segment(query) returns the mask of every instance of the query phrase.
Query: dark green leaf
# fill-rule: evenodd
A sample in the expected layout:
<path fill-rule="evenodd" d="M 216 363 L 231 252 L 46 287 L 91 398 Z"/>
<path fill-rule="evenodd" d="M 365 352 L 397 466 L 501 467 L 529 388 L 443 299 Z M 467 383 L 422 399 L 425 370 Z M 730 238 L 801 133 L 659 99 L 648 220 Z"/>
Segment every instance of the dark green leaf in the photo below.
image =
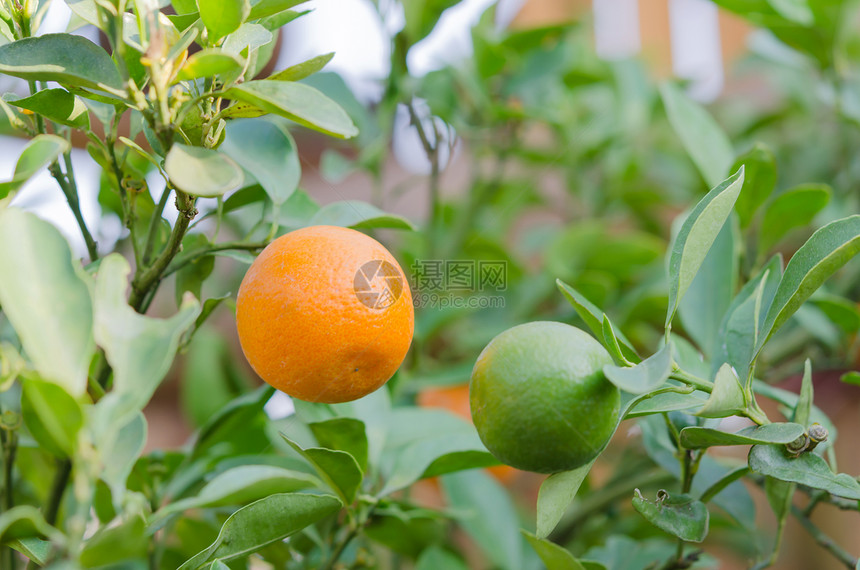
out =
<path fill-rule="evenodd" d="M 823 209 L 829 201 L 832 190 L 826 184 L 807 184 L 792 188 L 776 196 L 766 207 L 760 229 L 759 250 L 763 252 L 767 252 L 794 228 L 803 227 L 811 223 L 817 213 Z"/>
<path fill-rule="evenodd" d="M 81 36 L 61 33 L 23 39 L 0 46 L 0 72 L 24 79 L 38 81 L 55 81 L 63 85 L 80 87 L 104 91 L 121 97 L 125 96 L 122 79 L 115 65 L 105 50 L 91 41 Z"/>
<path fill-rule="evenodd" d="M 261 80 L 245 82 L 230 89 L 226 95 L 249 105 L 234 105 L 224 110 L 223 116 L 257 116 L 262 113 L 247 115 L 246 112 L 254 108 L 285 117 L 301 125 L 341 138 L 351 138 L 359 133 L 350 118 L 339 105 L 312 87 L 299 83 L 284 81 Z"/>
<path fill-rule="evenodd" d="M 13 207 L 0 211 L 0 301 L 4 314 L 15 330 L 28 357 L 43 378 L 56 382 L 73 396 L 80 396 L 86 389 L 88 369 L 94 353 L 92 304 L 89 281 L 77 262 L 73 262 L 68 243 L 54 226 L 29 213 Z"/>
<path fill-rule="evenodd" d="M 40 565 L 45 566 L 54 555 L 55 547 L 53 543 L 36 538 L 22 538 L 9 541 L 8 546 L 18 551 L 31 560 Z"/>
<path fill-rule="evenodd" d="M 282 438 L 314 467 L 318 474 L 326 483 L 340 498 L 344 505 L 348 505 L 353 502 L 363 480 L 363 473 L 355 458 L 347 452 L 320 448 L 303 448 L 281 433 Z"/>
<path fill-rule="evenodd" d="M 662 530 L 675 536 L 685 541 L 694 542 L 702 542 L 708 534 L 709 517 L 708 510 L 704 503 L 684 494 L 670 494 L 665 491 L 659 491 L 657 499 L 654 503 L 644 499 L 637 488 L 636 494 L 633 498 L 633 506 L 644 518 Z"/>
<path fill-rule="evenodd" d="M 611 323 L 608 316 L 604 313 L 602 325 L 602 342 L 611 356 L 617 367 L 628 367 L 633 366 L 633 363 L 627 360 L 618 341 L 617 336 Z"/>
<path fill-rule="evenodd" d="M 669 304 L 665 326 L 669 327 L 680 302 L 696 275 L 707 254 L 730 214 L 742 186 L 744 178 L 744 172 L 742 168 L 708 193 L 694 208 L 687 217 L 674 241 L 669 260 Z"/>
<path fill-rule="evenodd" d="M 672 370 L 673 360 L 671 344 L 666 344 L 656 353 L 633 367 L 623 367 L 608 365 L 602 369 L 608 380 L 623 390 L 635 394 L 642 394 L 660 387 L 668 378 Z"/>
<path fill-rule="evenodd" d="M 752 470 L 783 481 L 797 483 L 810 487 L 823 490 L 838 496 L 850 499 L 860 500 L 860 483 L 854 478 L 847 474 L 842 473 L 838 474 L 833 473 L 823 458 L 815 453 L 804 453 L 796 458 L 789 457 L 784 446 L 766 445 L 756 445 L 751 448 L 749 456 L 749 465 Z"/>
<path fill-rule="evenodd" d="M 165 160 L 164 168 L 172 183 L 178 188 L 191 195 L 205 197 L 216 197 L 230 191 L 238 189 L 243 182 L 244 178 L 241 168 L 227 155 L 211 149 L 175 143 L 171 148 Z"/>
<path fill-rule="evenodd" d="M 340 501 L 334 497 L 326 495 L 291 494 L 271 495 L 238 510 L 229 517 L 223 525 L 217 538 L 210 546 L 181 565 L 180 570 L 195 570 L 214 559 L 229 560 L 250 554 L 271 543 L 281 540 L 310 525 L 338 511 L 341 506 Z"/>
<path fill-rule="evenodd" d="M 821 285 L 829 277 L 838 269 L 860 252 L 860 215 L 855 215 L 830 223 L 816 231 L 802 247 L 793 255 L 786 268 L 769 309 L 759 337 L 758 350 Z"/>
<path fill-rule="evenodd" d="M 653 396 L 646 394 L 644 399 L 640 399 L 630 407 L 623 418 L 632 418 L 659 413 L 674 411 L 689 410 L 694 408 L 698 409 L 702 407 L 706 401 L 702 396 L 703 392 L 687 393 L 680 393 L 676 391 L 667 391 Z"/>
<path fill-rule="evenodd" d="M 698 449 L 714 446 L 764 444 L 785 444 L 793 441 L 805 432 L 805 426 L 795 423 L 773 423 L 765 425 L 749 427 L 735 433 L 730 433 L 714 429 L 702 427 L 687 427 L 681 430 L 681 445 L 688 449 Z"/>
<path fill-rule="evenodd" d="M 707 489 L 703 491 L 700 497 L 700 501 L 707 504 L 712 499 L 727 487 L 749 473 L 749 469 L 746 465 L 735 469 L 727 473 L 722 477 L 713 483 Z"/>

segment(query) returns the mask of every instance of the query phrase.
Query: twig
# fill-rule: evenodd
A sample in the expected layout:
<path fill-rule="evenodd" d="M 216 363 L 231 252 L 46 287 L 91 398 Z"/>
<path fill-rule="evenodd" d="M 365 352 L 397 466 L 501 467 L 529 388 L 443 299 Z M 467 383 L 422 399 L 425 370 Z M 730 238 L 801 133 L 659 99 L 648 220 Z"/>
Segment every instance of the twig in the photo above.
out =
<path fill-rule="evenodd" d="M 57 517 L 64 493 L 68 483 L 72 465 L 70 459 L 62 459 L 58 464 L 54 479 L 52 484 L 51 491 L 45 513 L 45 518 L 48 523 L 52 525 L 56 523 Z"/>
<path fill-rule="evenodd" d="M 132 289 L 129 300 L 129 305 L 133 307 L 136 311 L 140 312 L 148 295 L 163 277 L 163 273 L 180 249 L 183 238 L 191 221 L 197 213 L 193 197 L 177 189 L 176 194 L 176 205 L 179 215 L 174 227 L 167 245 L 160 255 L 151 266 L 142 272 L 138 272 L 132 281 Z"/>
<path fill-rule="evenodd" d="M 223 251 L 233 250 L 254 251 L 262 249 L 268 245 L 269 241 L 263 241 L 259 242 L 225 242 L 214 244 L 207 248 L 194 251 L 183 257 L 175 259 L 165 270 L 162 277 L 166 277 L 201 258 L 216 252 Z"/>
<path fill-rule="evenodd" d="M 820 546 L 827 550 L 850 570 L 855 570 L 859 560 L 843 549 L 828 535 L 820 529 L 808 518 L 803 513 L 798 507 L 791 505 L 791 512 L 804 528 Z"/>

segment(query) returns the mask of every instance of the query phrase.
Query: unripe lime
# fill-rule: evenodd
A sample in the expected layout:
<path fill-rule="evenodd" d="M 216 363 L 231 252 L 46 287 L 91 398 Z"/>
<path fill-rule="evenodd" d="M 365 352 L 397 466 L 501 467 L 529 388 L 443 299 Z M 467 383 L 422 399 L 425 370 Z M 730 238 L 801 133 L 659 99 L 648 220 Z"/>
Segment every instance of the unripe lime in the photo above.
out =
<path fill-rule="evenodd" d="M 502 462 L 522 470 L 550 473 L 575 469 L 594 459 L 612 436 L 617 425 L 620 407 L 619 390 L 606 379 L 602 369 L 613 361 L 605 349 L 591 336 L 577 328 L 557 322 L 532 322 L 511 328 L 495 337 L 481 353 L 473 370 L 470 386 L 470 404 L 473 420 L 480 437 L 487 449 Z"/>

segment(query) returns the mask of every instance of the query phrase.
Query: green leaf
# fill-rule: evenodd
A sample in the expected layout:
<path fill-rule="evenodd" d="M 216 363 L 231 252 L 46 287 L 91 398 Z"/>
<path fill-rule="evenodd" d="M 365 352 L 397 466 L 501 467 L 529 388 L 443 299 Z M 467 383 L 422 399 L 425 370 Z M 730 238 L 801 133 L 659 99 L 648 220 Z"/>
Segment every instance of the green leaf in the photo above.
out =
<path fill-rule="evenodd" d="M 39 510 L 31 505 L 19 505 L 7 510 L 0 515 L 0 545 L 16 539 L 23 539 L 36 537 L 49 539 L 64 544 L 65 539 L 61 532 L 47 523 Z"/>
<path fill-rule="evenodd" d="M 812 377 L 811 361 L 807 358 L 804 363 L 804 369 L 800 392 L 792 416 L 792 420 L 802 426 L 809 426 L 810 420 L 814 397 L 814 389 Z"/>
<path fill-rule="evenodd" d="M 75 128 L 85 130 L 89 128 L 89 117 L 87 108 L 81 100 L 64 89 L 57 88 L 55 89 L 45 89 L 37 92 L 30 97 L 9 101 L 10 104 L 20 108 L 26 109 L 43 116 L 54 122 Z M 36 138 L 50 136 L 48 135 L 37 135 Z"/>
<path fill-rule="evenodd" d="M 735 172 L 742 166 L 745 170 L 744 183 L 735 205 L 735 209 L 738 214 L 741 228 L 744 229 L 748 227 L 758 209 L 768 198 L 774 190 L 777 177 L 775 157 L 770 148 L 762 143 L 757 143 L 752 149 L 739 157 L 730 171 Z"/>
<path fill-rule="evenodd" d="M 595 461 L 593 461 L 574 470 L 550 475 L 541 485 L 537 500 L 536 537 L 545 538 L 552 532 L 573 500 L 581 485 Z"/>
<path fill-rule="evenodd" d="M 80 557 L 81 563 L 88 568 L 100 567 L 146 556 L 146 554 L 150 539 L 145 534 L 145 524 L 142 516 L 135 516 L 117 525 L 107 528 L 98 532 L 84 544 Z"/>
<path fill-rule="evenodd" d="M 248 0 L 197 0 L 197 5 L 199 9 L 200 17 L 209 32 L 209 41 L 214 44 L 220 39 L 238 29 L 250 14 L 251 7 Z"/>
<path fill-rule="evenodd" d="M 415 564 L 415 570 L 438 570 L 442 569 L 449 570 L 469 570 L 465 562 L 450 552 L 439 547 L 434 546 L 425 549 L 421 554 Z"/>
<path fill-rule="evenodd" d="M 181 190 L 191 195 L 205 197 L 216 197 L 230 191 L 238 189 L 242 185 L 244 178 L 242 170 L 232 158 L 215 150 L 176 143 L 171 148 L 165 160 L 164 168 L 172 183 Z"/>
<path fill-rule="evenodd" d="M 116 508 L 121 509 L 128 479 L 133 467 L 143 451 L 147 440 L 147 422 L 142 412 L 127 413 L 121 399 L 110 393 L 96 404 L 91 421 L 91 433 L 102 464 L 101 478 L 110 488 Z"/>
<path fill-rule="evenodd" d="M 247 19 L 250 21 L 268 17 L 280 13 L 301 3 L 306 0 L 251 0 L 251 12 Z"/>
<path fill-rule="evenodd" d="M 662 530 L 685 541 L 692 542 L 702 542 L 708 534 L 709 514 L 705 504 L 688 495 L 682 494 L 670 494 L 665 491 L 659 491 L 656 502 L 645 500 L 637 488 L 633 501 L 634 508 L 647 520 Z"/>
<path fill-rule="evenodd" d="M 354 500 L 363 480 L 363 473 L 355 458 L 347 452 L 322 448 L 303 448 L 283 434 L 280 435 L 290 446 L 310 463 L 325 482 L 340 498 L 344 505 L 350 505 Z"/>
<path fill-rule="evenodd" d="M 511 570 L 520 570 L 524 567 L 523 563 L 522 540 L 520 536 L 517 512 L 506 490 L 494 479 L 483 471 L 473 470 L 442 476 L 441 482 L 449 504 L 456 505 L 460 511 L 459 523 L 469 536 L 474 540 L 496 568 Z"/>
<path fill-rule="evenodd" d="M 496 462 L 486 450 L 473 426 L 468 422 L 444 410 L 409 407 L 395 408 L 389 415 L 387 429 L 388 437 L 381 467 L 386 482 L 379 494 L 383 496 L 406 487 L 422 477 L 436 474 L 456 468 L 467 468 L 485 466 Z M 449 461 L 448 465 L 439 465 L 438 461 Z M 466 456 L 455 457 L 465 452 Z"/>
<path fill-rule="evenodd" d="M 23 419 L 31 434 L 43 449 L 63 457 L 73 457 L 77 446 L 77 436 L 83 424 L 83 413 L 79 403 L 61 387 L 52 383 L 28 378 L 22 381 L 21 408 Z"/>
<path fill-rule="evenodd" d="M 22 538 L 20 539 L 14 539 L 8 542 L 8 546 L 20 552 L 25 556 L 39 565 L 46 566 L 48 562 L 54 555 L 55 546 L 51 542 L 35 538 Z"/>
<path fill-rule="evenodd" d="M 699 409 L 705 404 L 706 400 L 701 397 L 702 392 L 688 393 L 680 393 L 676 391 L 667 391 L 662 393 L 658 393 L 652 396 L 651 393 L 647 394 L 633 402 L 628 407 L 626 412 L 623 416 L 625 419 L 672 411 L 676 411 L 689 410 L 695 408 Z"/>
<path fill-rule="evenodd" d="M 695 207 L 687 217 L 674 241 L 669 260 L 669 278 L 670 286 L 668 311 L 666 321 L 668 329 L 680 302 L 696 275 L 707 254 L 730 214 L 742 186 L 745 171 L 741 169 L 710 191 Z"/>
<path fill-rule="evenodd" d="M 850 499 L 860 500 L 860 483 L 850 475 L 842 473 L 838 474 L 833 473 L 823 458 L 815 453 L 804 453 L 796 458 L 789 458 L 783 446 L 767 445 L 757 445 L 750 448 L 749 461 L 750 468 L 754 471 L 783 481 L 796 483 L 817 489 L 823 490 L 838 496 Z"/>
<path fill-rule="evenodd" d="M 860 386 L 860 372 L 854 371 L 850 371 L 845 373 L 840 377 L 840 381 L 844 383 L 856 386 Z"/>
<path fill-rule="evenodd" d="M 668 378 L 672 370 L 673 358 L 671 344 L 666 344 L 656 353 L 635 366 L 629 367 L 622 367 L 610 365 L 604 366 L 603 371 L 608 380 L 624 391 L 635 394 L 642 394 L 660 387 Z"/>
<path fill-rule="evenodd" d="M 171 366 L 182 335 L 194 322 L 200 311 L 200 304 L 194 298 L 186 299 L 178 313 L 168 319 L 157 319 L 138 314 L 128 305 L 125 296 L 130 270 L 128 262 L 119 254 L 113 254 L 102 259 L 98 271 L 95 289 L 95 340 L 104 350 L 114 373 L 113 393 L 127 397 L 130 409 L 141 409 L 149 400 Z"/>
<path fill-rule="evenodd" d="M 685 330 L 709 360 L 712 356 L 717 346 L 719 331 L 723 318 L 731 303 L 737 287 L 738 275 L 738 253 L 734 224 L 727 223 L 722 228 L 685 295 L 680 301 L 678 313 Z"/>
<path fill-rule="evenodd" d="M 811 223 L 817 213 L 823 209 L 829 201 L 832 191 L 828 185 L 822 184 L 806 184 L 789 189 L 775 197 L 766 207 L 760 229 L 759 248 L 760 252 L 767 252 L 794 228 L 803 227 Z"/>
<path fill-rule="evenodd" d="M 429 34 L 433 29 L 441 15 L 444 11 L 457 3 L 457 0 L 406 0 L 402 2 L 406 23 L 403 31 L 408 45 L 413 45 Z"/>
<path fill-rule="evenodd" d="M 715 418 L 727 417 L 741 413 L 746 408 L 746 404 L 743 389 L 736 374 L 729 364 L 724 363 L 717 372 L 711 394 L 704 407 L 695 414 L 700 417 Z"/>
<path fill-rule="evenodd" d="M 63 85 L 104 91 L 120 97 L 125 96 L 122 78 L 112 60 L 106 51 L 91 41 L 81 36 L 61 33 L 22 39 L 0 47 L 0 72 L 31 81 L 55 81 Z"/>
<path fill-rule="evenodd" d="M 36 136 L 28 142 L 18 159 L 12 179 L 6 182 L 0 183 L 0 200 L 12 192 L 16 191 L 34 175 L 44 168 L 51 164 L 62 154 L 70 148 L 69 143 L 63 138 L 53 135 L 42 134 Z"/>
<path fill-rule="evenodd" d="M 629 367 L 634 366 L 632 362 L 628 361 L 624 354 L 618 341 L 617 336 L 611 323 L 608 316 L 604 313 L 602 325 L 602 343 L 606 348 L 616 365 L 616 367 Z"/>
<path fill-rule="evenodd" d="M 739 377 L 747 378 L 761 324 L 774 295 L 782 274 L 781 256 L 776 255 L 769 260 L 755 277 L 746 283 L 735 297 L 725 315 L 717 336 L 718 340 L 713 362 L 712 374 L 716 374 L 718 367 L 724 363 L 728 363 L 738 371 Z"/>
<path fill-rule="evenodd" d="M 295 142 L 289 132 L 282 126 L 264 119 L 242 119 L 227 123 L 225 140 L 220 147 L 220 151 L 232 158 L 237 163 L 260 184 L 275 205 L 283 204 L 298 187 L 301 174 L 301 167 Z"/>
<path fill-rule="evenodd" d="M 605 346 L 605 339 L 603 331 L 603 321 L 606 315 L 602 311 L 572 287 L 558 278 L 555 283 L 563 295 L 574 308 L 580 317 L 590 329 L 595 337 Z M 616 331 L 615 337 L 619 344 L 623 354 L 628 361 L 636 363 L 641 361 L 630 343 L 626 338 L 621 331 Z"/>
<path fill-rule="evenodd" d="M 346 227 L 357 229 L 368 229 L 385 228 L 411 230 L 416 230 L 415 226 L 405 218 L 397 215 L 387 213 L 368 203 L 356 200 L 334 202 L 322 208 L 308 221 L 308 225 L 330 225 Z"/>
<path fill-rule="evenodd" d="M 731 433 L 709 428 L 692 426 L 682 429 L 680 433 L 682 446 L 687 449 L 700 449 L 714 446 L 764 444 L 788 444 L 805 433 L 805 426 L 795 423 L 773 423 L 765 425 L 745 428 L 736 433 Z"/>
<path fill-rule="evenodd" d="M 809 239 L 791 258 L 782 277 L 762 327 L 757 348 L 759 352 L 767 341 L 790 317 L 834 272 L 860 252 L 860 215 L 855 215 L 829 223 L 814 233 Z"/>
<path fill-rule="evenodd" d="M 756 394 L 764 396 L 778 402 L 782 407 L 781 412 L 784 416 L 789 417 L 796 423 L 801 423 L 794 417 L 794 411 L 797 409 L 800 398 L 796 393 L 767 384 L 760 380 L 753 380 L 753 387 Z M 837 439 L 837 429 L 825 413 L 813 404 L 810 407 L 808 422 L 800 425 L 809 425 L 812 423 L 818 423 L 824 426 L 828 432 L 828 439 L 819 444 L 816 450 L 821 450 L 830 446 Z"/>
<path fill-rule="evenodd" d="M 250 57 L 259 49 L 273 42 L 274 36 L 272 32 L 262 25 L 256 24 L 243 24 L 240 28 L 228 36 L 221 47 L 226 52 L 241 57 Z"/>
<path fill-rule="evenodd" d="M 664 83 L 660 88 L 662 99 L 671 125 L 680 138 L 687 152 L 699 170 L 706 183 L 710 187 L 717 186 L 728 174 L 735 156 L 728 138 L 710 114 L 681 91 L 679 87 L 670 83 Z"/>
<path fill-rule="evenodd" d="M 68 243 L 54 226 L 31 214 L 14 207 L 0 211 L 0 290 L 0 304 L 6 317 L 15 330 L 28 357 L 42 377 L 57 383 L 73 396 L 80 396 L 86 389 L 88 369 L 94 353 L 92 303 L 88 281 L 77 262 L 73 263 Z"/>
<path fill-rule="evenodd" d="M 336 53 L 331 52 L 317 56 L 301 63 L 294 65 L 272 75 L 266 79 L 270 80 L 289 81 L 298 81 L 322 70 L 331 60 Z"/>
<path fill-rule="evenodd" d="M 232 88 L 227 92 L 227 96 L 249 105 L 235 105 L 223 110 L 224 117 L 239 116 L 255 107 L 262 111 L 282 116 L 299 124 L 339 138 L 350 138 L 357 135 L 358 131 L 351 119 L 339 105 L 312 87 L 299 83 L 284 81 L 261 80 L 245 82 Z"/>
<path fill-rule="evenodd" d="M 217 75 L 234 74 L 242 71 L 243 63 L 234 55 L 219 49 L 204 49 L 190 56 L 185 62 L 177 74 L 176 81 L 185 81 L 200 78 L 213 77 Z"/>
<path fill-rule="evenodd" d="M 156 524 L 169 515 L 191 509 L 201 509 L 249 503 L 276 493 L 287 493 L 320 486 L 321 482 L 312 475 L 279 467 L 267 465 L 241 465 L 218 474 L 202 488 L 196 496 L 177 501 L 165 506 L 154 515 L 152 524 Z"/>
<path fill-rule="evenodd" d="M 320 446 L 330 449 L 346 452 L 353 456 L 363 472 L 367 471 L 368 443 L 364 423 L 358 419 L 343 417 L 320 422 L 314 422 L 307 424 Z"/>
<path fill-rule="evenodd" d="M 768 4 L 780 14 L 783 18 L 804 26 L 811 26 L 814 22 L 814 15 L 807 1 L 808 0 L 767 0 Z"/>
<path fill-rule="evenodd" d="M 340 500 L 328 495 L 291 494 L 274 494 L 253 503 L 234 512 L 224 523 L 217 538 L 210 546 L 181 565 L 180 570 L 194 570 L 216 559 L 227 561 L 252 553 L 271 543 L 279 541 L 316 522 L 338 511 L 341 506 Z"/>
<path fill-rule="evenodd" d="M 535 551 L 540 557 L 547 570 L 585 570 L 585 567 L 566 549 L 556 544 L 544 539 L 539 538 L 524 530 L 520 530 L 522 534 Z"/>

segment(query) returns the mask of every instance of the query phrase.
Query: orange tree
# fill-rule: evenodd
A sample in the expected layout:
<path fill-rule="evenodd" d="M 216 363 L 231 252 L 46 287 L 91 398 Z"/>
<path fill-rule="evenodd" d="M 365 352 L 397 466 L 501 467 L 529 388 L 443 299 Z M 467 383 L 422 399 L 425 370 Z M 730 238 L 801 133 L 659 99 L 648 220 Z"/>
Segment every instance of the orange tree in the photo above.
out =
<path fill-rule="evenodd" d="M 0 568 L 247 568 L 262 562 L 276 568 L 464 568 L 482 558 L 498 568 L 684 568 L 717 564 L 696 545 L 730 547 L 762 568 L 776 562 L 785 521 L 793 516 L 843 565 L 854 568 L 858 559 L 810 520 L 814 508 L 858 509 L 860 483 L 837 468 L 834 425 L 813 402 L 812 362 L 806 361 L 800 395 L 769 384 L 808 357 L 844 367 L 856 349 L 858 220 L 855 195 L 788 176 L 778 184 L 775 154 L 762 145 L 740 155 L 713 117 L 671 84 L 657 90 L 634 63 L 601 63 L 586 49 L 581 27 L 499 32 L 489 9 L 473 32 L 474 56 L 463 65 L 415 79 L 406 65 L 408 51 L 430 33 L 449 2 L 402 2 L 406 25 L 391 38 L 391 70 L 381 102 L 372 112 L 360 106 L 336 76 L 320 74 L 330 54 L 259 77 L 272 55 L 279 28 L 303 14 L 294 0 L 172 1 L 169 15 L 155 3 L 104 0 L 67 2 L 77 18 L 102 30 L 107 48 L 68 33 L 38 35 L 44 4 L 0 1 L 0 74 L 22 80 L 30 95 L 5 95 L 0 103 L 8 128 L 30 139 L 0 191 L 0 442 L 2 446 Z M 402 230 L 397 255 L 409 266 L 423 260 L 503 261 L 510 270 L 505 310 L 418 310 L 414 350 L 389 384 L 360 399 L 329 404 L 293 400 L 294 412 L 284 418 L 264 411 L 276 388 L 246 386 L 244 369 L 206 321 L 214 312 L 234 305 L 229 289 L 211 294 L 216 258 L 252 264 L 238 300 L 239 333 L 249 360 L 266 381 L 308 400 L 349 400 L 386 381 L 402 358 L 413 329 L 404 275 L 387 251 L 350 232 L 348 242 L 305 245 L 290 258 L 273 253 L 309 226 Z M 317 205 L 299 186 L 301 167 L 292 131 L 306 129 L 357 142 L 350 159 L 327 152 L 325 171 L 364 169 L 380 188 L 399 104 L 407 108 L 429 162 L 430 219 L 423 229 L 363 201 Z M 850 96 L 844 72 L 854 45 L 837 24 L 850 21 L 851 2 L 722 4 L 767 27 Z M 149 424 L 142 412 L 181 351 L 189 351 L 183 389 L 194 434 L 182 448 L 144 452 Z M 491 172 L 476 169 L 464 205 L 441 198 L 441 123 L 423 116 L 414 96 L 425 96 L 430 112 L 454 125 Z M 77 258 L 58 229 L 16 205 L 28 179 L 47 168 L 68 202 L 88 254 Z M 112 252 L 82 213 L 70 142 L 81 135 L 102 173 L 99 204 L 121 220 L 125 234 Z M 532 231 L 514 245 L 503 241 L 526 206 L 553 206 L 532 183 L 557 167 L 575 202 L 572 225 Z M 503 460 L 546 473 L 533 517 L 481 468 L 499 465 L 484 443 Z M 474 425 L 446 411 L 413 406 L 410 398 L 424 386 L 464 383 L 472 370 Z M 611 465 L 610 436 L 625 419 L 636 423 L 642 442 L 624 447 L 609 477 L 587 477 L 603 452 Z M 762 488 L 777 518 L 777 532 L 758 545 L 750 488 Z M 414 482 L 438 476 L 449 506 L 431 509 L 409 495 Z M 146 315 L 164 284 L 174 284 L 177 310 L 165 319 Z M 383 359 L 354 391 L 342 389 L 374 348 Z M 824 160 L 824 181 L 853 180 L 852 168 Z M 593 335 L 557 324 L 505 328 L 536 318 L 574 321 Z M 706 453 L 715 446 L 749 446 L 741 459 Z M 298 393 L 289 385 L 298 369 L 319 391 Z M 669 235 L 667 209 L 692 205 Z M 788 421 L 779 422 L 758 403 L 773 399 Z M 732 415 L 751 423 L 739 431 L 718 429 Z M 526 136 L 536 126 L 551 135 L 543 147 Z M 535 273 L 525 261 L 537 251 L 546 253 Z M 452 537 L 452 527 L 469 536 L 477 550 Z M 802 510 L 791 502 L 799 493 L 811 498 Z M 766 118 L 740 135 L 766 131 Z M 854 132 L 839 139 L 850 150 Z M 371 339 L 363 326 L 383 329 Z M 557 449 L 568 457 L 540 457 Z"/>

